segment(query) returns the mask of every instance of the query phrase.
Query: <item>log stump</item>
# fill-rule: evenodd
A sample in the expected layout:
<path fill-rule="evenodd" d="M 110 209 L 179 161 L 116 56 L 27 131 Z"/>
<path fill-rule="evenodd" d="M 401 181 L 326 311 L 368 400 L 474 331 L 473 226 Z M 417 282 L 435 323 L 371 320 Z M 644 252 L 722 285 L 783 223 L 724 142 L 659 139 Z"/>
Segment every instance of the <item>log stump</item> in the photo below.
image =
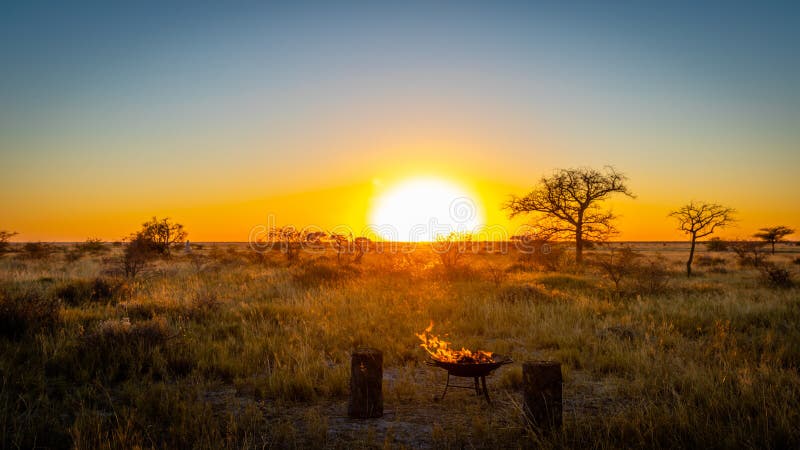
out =
<path fill-rule="evenodd" d="M 352 418 L 375 418 L 383 416 L 382 371 L 382 352 L 376 349 L 366 348 L 360 348 L 353 352 L 351 358 L 351 371 L 350 394 L 348 409 L 348 415 Z"/>
<path fill-rule="evenodd" d="M 561 363 L 552 361 L 531 361 L 523 363 L 524 407 L 525 415 L 532 424 L 541 430 L 558 429 L 562 426 L 562 380 Z"/>

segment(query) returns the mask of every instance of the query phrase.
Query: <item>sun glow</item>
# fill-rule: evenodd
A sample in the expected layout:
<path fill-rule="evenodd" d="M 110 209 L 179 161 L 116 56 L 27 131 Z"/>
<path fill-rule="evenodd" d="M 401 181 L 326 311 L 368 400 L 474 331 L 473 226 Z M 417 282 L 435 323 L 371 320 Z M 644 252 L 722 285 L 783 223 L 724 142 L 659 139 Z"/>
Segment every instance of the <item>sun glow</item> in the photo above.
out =
<path fill-rule="evenodd" d="M 448 181 L 427 178 L 408 180 L 391 187 L 375 199 L 370 216 L 371 226 L 378 236 L 386 240 L 415 242 L 435 240 L 439 236 L 445 236 L 452 232 L 473 232 L 483 224 L 483 216 L 476 197 L 464 189 Z"/>

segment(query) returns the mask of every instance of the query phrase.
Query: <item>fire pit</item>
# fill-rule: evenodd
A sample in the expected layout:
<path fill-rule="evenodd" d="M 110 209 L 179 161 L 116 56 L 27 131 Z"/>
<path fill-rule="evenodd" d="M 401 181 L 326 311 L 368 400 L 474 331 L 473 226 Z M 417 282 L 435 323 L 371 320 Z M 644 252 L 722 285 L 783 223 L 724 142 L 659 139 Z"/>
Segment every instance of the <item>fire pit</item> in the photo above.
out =
<path fill-rule="evenodd" d="M 508 364 L 513 362 L 510 358 L 482 350 L 472 351 L 463 348 L 459 350 L 453 350 L 449 348 L 449 343 L 429 334 L 434 326 L 432 321 L 428 328 L 422 333 L 417 335 L 422 342 L 421 346 L 428 353 L 429 357 L 425 362 L 426 365 L 442 368 L 447 371 L 447 379 L 444 390 L 440 400 L 444 398 L 449 387 L 473 389 L 473 386 L 467 386 L 451 384 L 450 376 L 468 378 L 473 378 L 475 391 L 479 397 L 482 393 L 489 404 L 491 402 L 486 385 L 485 378 L 502 365 Z"/>
<path fill-rule="evenodd" d="M 474 378 L 474 389 L 479 397 L 482 393 L 487 401 L 491 405 L 491 401 L 486 384 L 486 376 L 490 375 L 496 369 L 503 365 L 513 363 L 512 359 L 498 355 L 493 355 L 491 362 L 468 363 L 448 362 L 430 358 L 424 362 L 427 365 L 441 368 L 447 371 L 447 380 L 442 395 L 438 399 L 443 400 L 447 392 L 448 388 L 456 388 L 473 389 L 473 386 L 468 386 L 451 384 L 451 376 L 455 377 Z"/>

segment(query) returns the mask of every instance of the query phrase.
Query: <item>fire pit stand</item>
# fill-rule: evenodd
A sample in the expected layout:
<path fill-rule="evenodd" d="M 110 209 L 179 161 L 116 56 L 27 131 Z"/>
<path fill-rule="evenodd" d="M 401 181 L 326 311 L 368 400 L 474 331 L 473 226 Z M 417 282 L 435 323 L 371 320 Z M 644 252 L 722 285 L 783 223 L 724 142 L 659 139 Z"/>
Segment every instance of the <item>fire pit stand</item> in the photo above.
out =
<path fill-rule="evenodd" d="M 502 365 L 509 364 L 513 362 L 510 358 L 504 357 L 499 357 L 495 354 L 494 361 L 486 363 L 463 363 L 445 362 L 434 359 L 429 359 L 424 362 L 427 365 L 441 368 L 447 371 L 447 378 L 444 390 L 439 400 L 443 400 L 447 392 L 448 388 L 474 389 L 479 397 L 482 393 L 488 404 L 492 404 L 486 384 L 486 377 Z M 456 384 L 451 384 L 451 376 L 465 378 L 473 378 L 475 387 Z"/>

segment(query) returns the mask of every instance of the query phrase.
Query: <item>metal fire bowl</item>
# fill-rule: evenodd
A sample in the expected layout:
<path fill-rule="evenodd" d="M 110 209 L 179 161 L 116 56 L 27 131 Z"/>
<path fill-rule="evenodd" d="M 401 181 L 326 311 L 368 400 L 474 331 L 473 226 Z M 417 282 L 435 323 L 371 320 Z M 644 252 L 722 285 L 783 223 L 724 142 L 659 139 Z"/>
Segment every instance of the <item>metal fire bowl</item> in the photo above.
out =
<path fill-rule="evenodd" d="M 492 362 L 484 363 L 462 363 L 444 362 L 430 358 L 424 362 L 425 364 L 445 369 L 451 375 L 461 377 L 483 377 L 488 375 L 493 371 L 503 365 L 512 363 L 514 361 L 510 358 L 494 354 Z"/>

